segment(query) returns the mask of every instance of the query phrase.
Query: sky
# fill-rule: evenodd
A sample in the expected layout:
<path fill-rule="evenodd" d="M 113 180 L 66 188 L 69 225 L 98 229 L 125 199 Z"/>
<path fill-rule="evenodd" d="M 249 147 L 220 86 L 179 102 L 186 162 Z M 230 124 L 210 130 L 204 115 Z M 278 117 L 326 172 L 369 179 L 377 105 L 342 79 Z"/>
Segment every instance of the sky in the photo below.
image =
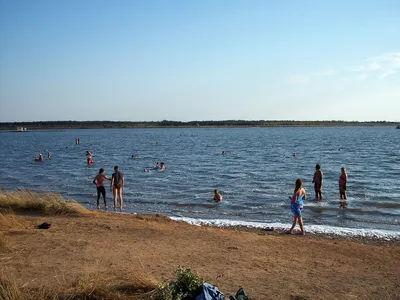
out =
<path fill-rule="evenodd" d="M 0 0 L 0 122 L 41 121 L 106 121 L 158 121 L 165 120 L 184 121 L 225 120 L 300 120 L 400 121 L 400 1 L 396 0 L 311 0 L 241 0 L 145 0 L 82 0 L 55 1 L 51 0 Z"/>

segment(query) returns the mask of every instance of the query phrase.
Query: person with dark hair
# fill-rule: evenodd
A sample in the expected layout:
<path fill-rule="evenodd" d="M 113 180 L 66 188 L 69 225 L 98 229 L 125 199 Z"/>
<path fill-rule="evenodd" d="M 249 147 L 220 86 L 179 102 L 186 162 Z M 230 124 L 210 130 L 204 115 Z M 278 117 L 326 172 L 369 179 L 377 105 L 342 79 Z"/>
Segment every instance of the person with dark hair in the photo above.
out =
<path fill-rule="evenodd" d="M 340 199 L 342 200 L 346 200 L 347 198 L 346 192 L 347 188 L 347 173 L 345 168 L 343 166 L 341 169 L 341 174 L 339 178 L 339 185 Z"/>
<path fill-rule="evenodd" d="M 213 200 L 217 202 L 223 201 L 222 200 L 223 198 L 218 189 L 215 189 L 214 192 L 214 196 Z"/>
<path fill-rule="evenodd" d="M 102 167 L 99 171 L 99 172 L 95 177 L 93 181 L 94 184 L 96 184 L 97 190 L 97 207 L 99 210 L 100 206 L 99 202 L 100 196 L 101 194 L 103 197 L 105 208 L 109 208 L 108 207 L 106 200 L 106 192 L 104 186 L 104 179 L 111 180 L 110 178 L 104 175 L 105 171 Z"/>
<path fill-rule="evenodd" d="M 315 170 L 316 168 L 316 170 L 313 177 L 313 181 L 312 181 L 314 184 L 315 196 L 316 200 L 322 200 L 322 188 L 323 174 L 321 170 L 321 168 L 319 164 L 316 164 Z"/>
<path fill-rule="evenodd" d="M 303 222 L 302 218 L 303 200 L 306 200 L 306 194 L 305 190 L 302 185 L 303 184 L 301 179 L 300 178 L 296 180 L 294 192 L 293 196 L 288 198 L 291 200 L 291 209 L 294 215 L 293 223 L 291 227 L 287 233 L 289 234 L 293 234 L 293 230 L 295 227 L 297 222 L 298 222 L 300 227 L 300 231 L 299 235 L 305 235 Z"/>
<path fill-rule="evenodd" d="M 115 172 L 112 175 L 110 190 L 112 189 L 113 193 L 114 210 L 116 209 L 117 201 L 117 197 L 119 198 L 120 210 L 122 211 L 123 204 L 123 200 L 122 193 L 124 185 L 124 176 L 122 172 L 120 172 L 118 166 L 115 166 L 114 169 Z"/>

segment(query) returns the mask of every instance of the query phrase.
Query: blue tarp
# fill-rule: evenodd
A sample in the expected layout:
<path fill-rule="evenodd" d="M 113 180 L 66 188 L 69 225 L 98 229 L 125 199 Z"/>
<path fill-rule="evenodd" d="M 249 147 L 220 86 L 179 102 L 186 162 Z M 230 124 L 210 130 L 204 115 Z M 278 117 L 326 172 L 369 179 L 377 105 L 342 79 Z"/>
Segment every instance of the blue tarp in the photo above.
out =
<path fill-rule="evenodd" d="M 202 293 L 198 296 L 197 295 L 196 300 L 224 300 L 223 293 L 220 292 L 217 287 L 207 283 L 204 283 L 203 285 L 203 289 Z"/>

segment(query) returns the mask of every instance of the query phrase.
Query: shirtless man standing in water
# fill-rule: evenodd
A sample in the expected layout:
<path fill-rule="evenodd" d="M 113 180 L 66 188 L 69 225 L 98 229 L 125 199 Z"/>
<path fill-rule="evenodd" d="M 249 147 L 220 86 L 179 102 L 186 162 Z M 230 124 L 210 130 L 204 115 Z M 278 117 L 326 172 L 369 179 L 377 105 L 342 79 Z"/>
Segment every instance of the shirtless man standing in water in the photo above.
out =
<path fill-rule="evenodd" d="M 114 211 L 116 208 L 117 200 L 117 196 L 119 198 L 120 208 L 121 212 L 122 210 L 123 202 L 122 193 L 124 185 L 124 177 L 123 173 L 118 170 L 118 166 L 115 166 L 114 169 L 115 173 L 112 174 L 112 176 L 110 190 L 112 189 L 113 193 Z"/>
<path fill-rule="evenodd" d="M 321 168 L 319 164 L 317 164 L 315 168 L 316 168 L 313 179 L 315 194 L 316 200 L 322 200 L 322 188 L 323 174 L 321 170 Z"/>

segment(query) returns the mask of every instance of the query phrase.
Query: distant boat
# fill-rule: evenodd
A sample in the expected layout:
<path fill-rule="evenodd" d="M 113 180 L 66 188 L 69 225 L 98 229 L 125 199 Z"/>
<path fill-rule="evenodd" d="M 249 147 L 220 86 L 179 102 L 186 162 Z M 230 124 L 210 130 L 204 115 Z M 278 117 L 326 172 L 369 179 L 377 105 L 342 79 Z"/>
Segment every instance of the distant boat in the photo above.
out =
<path fill-rule="evenodd" d="M 400 125 L 399 124 L 396 128 L 396 129 L 400 129 Z"/>
<path fill-rule="evenodd" d="M 26 132 L 27 130 L 27 128 L 21 127 L 16 127 L 18 128 L 14 131 L 19 132 Z"/>

